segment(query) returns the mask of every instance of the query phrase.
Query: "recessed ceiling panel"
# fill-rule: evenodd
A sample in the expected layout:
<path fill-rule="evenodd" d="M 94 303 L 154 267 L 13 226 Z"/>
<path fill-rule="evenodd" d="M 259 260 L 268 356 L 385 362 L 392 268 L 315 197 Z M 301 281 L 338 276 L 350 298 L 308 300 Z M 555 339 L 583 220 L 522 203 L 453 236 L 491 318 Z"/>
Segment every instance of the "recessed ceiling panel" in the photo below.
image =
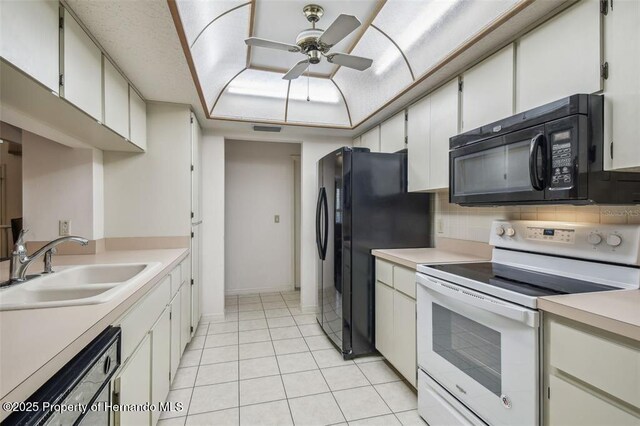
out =
<path fill-rule="evenodd" d="M 350 126 L 349 118 L 347 108 L 341 95 L 335 85 L 331 80 L 322 78 L 308 78 L 305 76 L 291 81 L 291 85 L 289 91 L 289 100 L 288 107 L 287 122 L 327 124 L 346 126 Z"/>
<path fill-rule="evenodd" d="M 388 0 L 375 19 L 373 24 L 394 40 L 407 57 L 416 78 L 422 75 L 460 45 L 517 3 L 518 0 Z M 391 63 L 392 57 L 381 56 L 379 66 L 385 68 Z"/>
<path fill-rule="evenodd" d="M 363 56 L 373 59 L 373 66 L 365 71 L 359 71 L 342 67 L 337 72 L 334 79 L 344 94 L 351 113 L 352 123 L 356 125 L 414 81 L 407 66 L 398 49 L 382 34 L 374 28 L 369 28 L 364 35 L 352 53 L 358 56 Z"/>
<path fill-rule="evenodd" d="M 248 33 L 250 6 L 244 6 L 222 16 L 206 29 L 198 39 L 191 49 L 196 70 L 209 109 L 211 109 L 223 88 L 238 72 L 245 68 L 246 62 L 246 47 L 244 40 Z"/>
<path fill-rule="evenodd" d="M 253 36 L 287 43 L 294 44 L 297 36 L 304 29 L 311 28 L 311 24 L 306 19 L 302 11 L 303 7 L 312 2 L 308 0 L 256 0 L 256 10 L 254 21 Z M 336 0 L 326 0 L 317 3 L 324 8 L 324 14 L 316 28 L 326 29 L 341 13 L 354 15 L 365 25 L 372 19 L 379 1 L 369 0 L 350 1 Z M 251 66 L 280 70 L 287 70 L 306 56 L 300 53 L 293 53 L 262 48 L 251 48 Z M 365 29 L 361 26 L 332 48 L 332 52 L 346 52 L 356 42 L 358 35 Z M 336 67 L 323 59 L 320 64 L 312 66 L 311 72 L 329 75 Z"/>
<path fill-rule="evenodd" d="M 191 47 L 200 33 L 218 17 L 234 8 L 250 2 L 246 0 L 177 0 L 177 4 L 187 40 Z"/>
<path fill-rule="evenodd" d="M 213 111 L 214 118 L 222 117 L 238 119 L 257 120 L 284 121 L 288 86 L 288 81 L 283 80 L 278 73 L 246 69 L 229 84 L 220 98 Z"/>

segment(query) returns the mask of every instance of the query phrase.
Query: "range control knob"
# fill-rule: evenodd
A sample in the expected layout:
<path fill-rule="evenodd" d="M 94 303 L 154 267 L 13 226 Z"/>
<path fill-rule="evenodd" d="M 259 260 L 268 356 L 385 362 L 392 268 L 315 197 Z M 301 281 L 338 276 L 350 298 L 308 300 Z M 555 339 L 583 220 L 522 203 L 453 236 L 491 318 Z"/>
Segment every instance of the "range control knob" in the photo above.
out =
<path fill-rule="evenodd" d="M 498 226 L 496 229 L 496 234 L 499 236 L 503 236 L 505 232 L 504 228 L 502 226 Z"/>
<path fill-rule="evenodd" d="M 600 244 L 602 240 L 602 238 L 600 234 L 596 232 L 593 232 L 588 235 L 587 239 L 589 243 L 595 246 L 596 245 Z"/>
<path fill-rule="evenodd" d="M 610 246 L 615 247 L 619 246 L 622 242 L 622 239 L 620 235 L 614 234 L 610 234 L 607 238 L 607 244 Z"/>
<path fill-rule="evenodd" d="M 508 237 L 513 237 L 515 234 L 516 233 L 514 229 L 510 227 L 511 228 L 507 228 L 505 232 Z"/>

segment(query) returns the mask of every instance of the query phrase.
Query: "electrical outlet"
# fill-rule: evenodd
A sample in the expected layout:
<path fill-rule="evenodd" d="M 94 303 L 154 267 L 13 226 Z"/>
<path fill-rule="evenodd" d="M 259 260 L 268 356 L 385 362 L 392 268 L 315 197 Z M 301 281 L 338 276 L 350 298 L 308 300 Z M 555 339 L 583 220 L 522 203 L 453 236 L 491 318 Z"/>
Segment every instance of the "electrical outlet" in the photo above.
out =
<path fill-rule="evenodd" d="M 69 236 L 70 234 L 70 220 L 68 219 L 64 219 L 59 221 L 59 235 L 62 236 Z"/>
<path fill-rule="evenodd" d="M 440 234 L 444 233 L 444 225 L 443 220 L 442 218 L 438 218 L 436 221 L 436 232 Z"/>
<path fill-rule="evenodd" d="M 274 218 L 274 222 L 276 223 L 280 223 L 280 217 L 279 215 L 275 215 Z"/>

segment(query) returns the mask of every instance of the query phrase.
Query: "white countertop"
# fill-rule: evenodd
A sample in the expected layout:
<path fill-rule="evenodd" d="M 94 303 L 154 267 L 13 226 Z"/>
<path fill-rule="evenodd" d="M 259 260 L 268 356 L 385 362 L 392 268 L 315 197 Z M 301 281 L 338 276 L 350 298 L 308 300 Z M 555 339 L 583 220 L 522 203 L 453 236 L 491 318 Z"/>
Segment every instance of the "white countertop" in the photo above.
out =
<path fill-rule="evenodd" d="M 372 255 L 378 258 L 402 265 L 412 269 L 417 270 L 417 266 L 421 264 L 439 264 L 450 263 L 477 262 L 488 261 L 490 258 L 463 253 L 451 250 L 446 250 L 438 248 L 409 248 L 407 249 L 380 249 L 372 250 Z"/>
<path fill-rule="evenodd" d="M 598 328 L 639 341 L 640 341 L 640 290 L 620 290 L 614 291 L 564 295 L 543 297 L 538 302 L 538 307 L 542 310 Z"/>
<path fill-rule="evenodd" d="M 23 401 L 42 385 L 92 340 L 111 324 L 186 257 L 188 249 L 163 249 L 157 250 L 113 251 L 90 255 L 54 256 L 54 271 L 56 265 L 77 265 L 146 262 L 159 262 L 163 264 L 149 280 L 143 280 L 108 302 L 99 304 L 39 309 L 31 309 L 7 311 L 0 312 L 0 394 L 1 402 Z M 1 276 L 5 276 L 8 262 L 4 262 L 0 268 Z"/>

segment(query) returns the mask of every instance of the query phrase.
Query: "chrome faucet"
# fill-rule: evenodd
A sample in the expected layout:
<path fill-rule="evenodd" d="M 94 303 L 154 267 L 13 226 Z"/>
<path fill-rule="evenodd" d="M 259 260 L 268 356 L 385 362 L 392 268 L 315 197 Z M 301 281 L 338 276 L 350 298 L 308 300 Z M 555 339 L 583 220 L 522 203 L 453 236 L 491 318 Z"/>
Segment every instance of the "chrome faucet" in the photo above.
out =
<path fill-rule="evenodd" d="M 26 271 L 33 261 L 45 254 L 45 272 L 51 273 L 51 256 L 55 251 L 55 247 L 60 244 L 68 241 L 72 241 L 85 246 L 90 242 L 85 238 L 74 236 L 67 236 L 56 239 L 48 243 L 28 257 L 23 235 L 27 232 L 22 230 L 15 244 L 11 255 L 10 264 L 10 279 L 7 283 L 13 283 L 26 281 Z"/>

